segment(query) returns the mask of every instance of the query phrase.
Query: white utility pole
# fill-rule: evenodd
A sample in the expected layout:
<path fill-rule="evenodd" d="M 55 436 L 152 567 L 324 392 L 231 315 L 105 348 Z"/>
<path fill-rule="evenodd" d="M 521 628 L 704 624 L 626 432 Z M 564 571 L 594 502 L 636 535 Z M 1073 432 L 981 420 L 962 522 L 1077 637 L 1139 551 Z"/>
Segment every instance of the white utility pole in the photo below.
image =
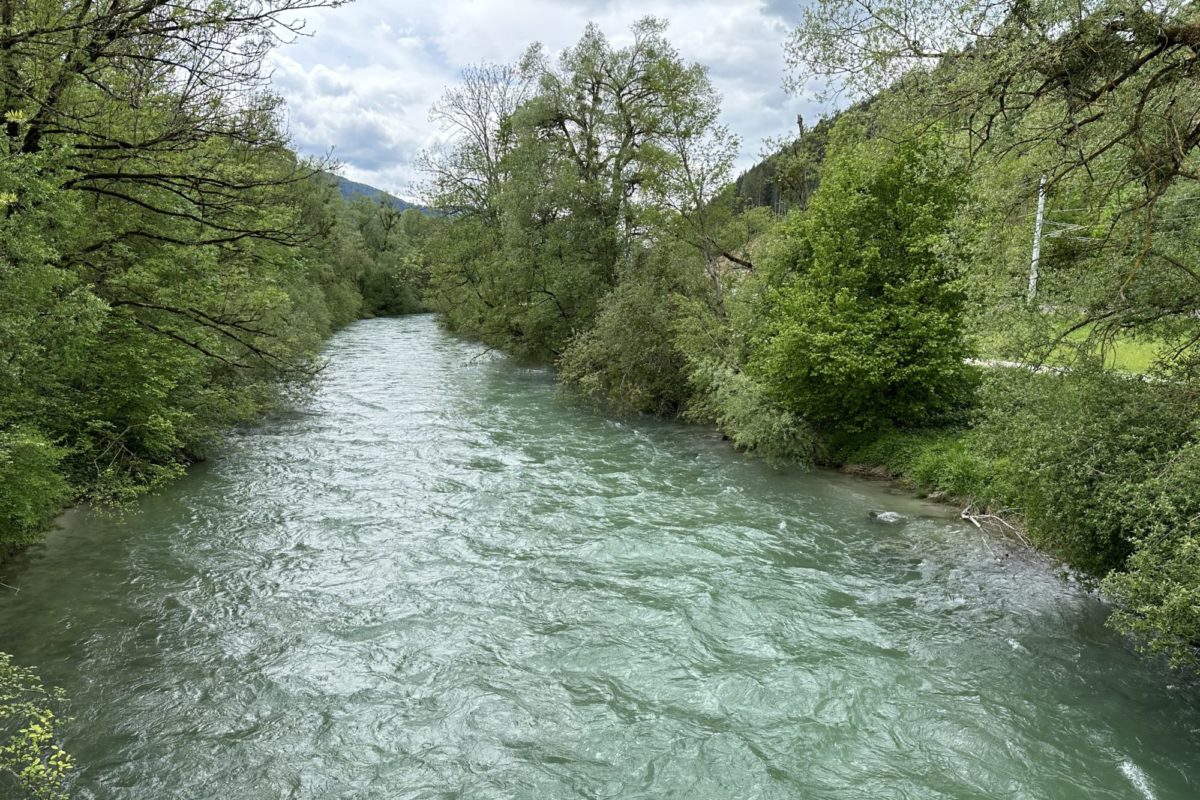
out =
<path fill-rule="evenodd" d="M 1036 298 L 1040 252 L 1040 246 L 1042 234 L 1045 198 L 1045 191 L 1046 177 L 1044 173 L 1040 178 L 1039 185 L 1037 209 L 1027 297 L 1028 303 L 1033 303 Z"/>

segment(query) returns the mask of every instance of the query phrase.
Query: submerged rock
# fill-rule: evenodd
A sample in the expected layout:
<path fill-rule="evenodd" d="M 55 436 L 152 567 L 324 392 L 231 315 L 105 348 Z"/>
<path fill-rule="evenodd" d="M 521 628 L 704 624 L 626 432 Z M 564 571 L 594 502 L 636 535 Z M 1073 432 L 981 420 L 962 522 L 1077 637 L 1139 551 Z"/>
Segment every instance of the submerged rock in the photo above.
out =
<path fill-rule="evenodd" d="M 888 524 L 897 524 L 905 522 L 909 519 L 906 515 L 892 511 L 872 511 L 868 513 L 873 520 Z"/>

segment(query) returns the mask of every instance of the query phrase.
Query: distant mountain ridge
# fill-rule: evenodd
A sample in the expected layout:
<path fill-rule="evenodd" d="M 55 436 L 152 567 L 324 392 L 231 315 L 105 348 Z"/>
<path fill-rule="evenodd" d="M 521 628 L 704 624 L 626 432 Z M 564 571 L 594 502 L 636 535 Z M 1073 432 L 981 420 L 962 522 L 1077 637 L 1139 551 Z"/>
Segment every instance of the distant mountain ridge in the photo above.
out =
<path fill-rule="evenodd" d="M 429 209 L 424 206 L 408 202 L 385 191 L 366 184 L 360 183 L 338 175 L 330 175 L 336 182 L 342 197 L 347 201 L 351 201 L 359 197 L 366 197 L 373 200 L 384 200 L 400 211 L 412 208 L 427 214 Z"/>

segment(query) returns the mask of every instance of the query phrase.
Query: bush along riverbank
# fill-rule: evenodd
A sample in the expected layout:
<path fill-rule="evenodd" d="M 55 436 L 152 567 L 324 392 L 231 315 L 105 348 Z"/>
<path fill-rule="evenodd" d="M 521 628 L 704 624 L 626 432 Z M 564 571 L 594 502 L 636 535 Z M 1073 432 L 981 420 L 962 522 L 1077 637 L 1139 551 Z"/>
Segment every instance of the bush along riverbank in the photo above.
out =
<path fill-rule="evenodd" d="M 843 441 L 833 455 L 836 463 L 875 467 L 938 499 L 950 499 L 980 513 L 1000 515 L 1025 531 L 1031 543 L 1095 577 L 1116 608 L 1112 624 L 1135 635 L 1146 650 L 1166 655 L 1174 666 L 1196 670 L 1196 643 L 1200 635 L 1200 562 L 1195 551 L 1200 522 L 1200 464 L 1193 394 L 1184 387 L 1117 376 L 1098 367 L 1067 373 L 1032 375 L 1019 370 L 986 378 L 975 423 L 971 427 L 929 431 L 896 431 L 874 437 Z"/>
<path fill-rule="evenodd" d="M 729 173 L 737 143 L 717 121 L 717 98 L 702 67 L 680 58 L 660 21 L 644 20 L 620 48 L 592 27 L 555 62 L 533 47 L 517 65 L 472 67 L 434 110 L 453 146 L 428 158 L 432 205 L 445 211 L 425 251 L 431 266 L 429 299 L 448 327 L 510 352 L 556 365 L 565 391 L 606 408 L 715 424 L 739 449 L 779 462 L 873 465 L 918 487 L 1019 522 L 1033 543 L 1099 580 L 1117 608 L 1110 623 L 1180 668 L 1195 669 L 1200 632 L 1200 498 L 1196 398 L 1200 383 L 1200 288 L 1188 263 L 1196 254 L 1195 218 L 1146 210 L 1147 191 L 1168 210 L 1186 195 L 1186 178 L 1165 166 L 1155 186 L 1111 148 L 1080 164 L 1077 153 L 1127 131 L 1102 127 L 1046 131 L 1047 115 L 1074 102 L 1055 87 L 979 141 L 977 115 L 996 112 L 986 94 L 966 94 L 1000 68 L 1017 84 L 1037 78 L 1013 66 L 1020 48 L 1067 60 L 1091 28 L 1049 43 L 1040 28 L 1016 26 L 1008 39 L 985 41 L 969 60 L 946 60 L 934 71 L 887 82 L 866 102 L 814 127 L 735 183 Z M 815 13 L 792 44 L 798 68 L 818 70 L 841 52 L 830 21 Z M 1032 271 L 1029 248 L 1039 213 L 1072 236 L 1040 239 Z M 1146 378 L 1117 368 L 1134 349 L 1152 362 Z M 1153 102 L 1173 103 L 1191 88 L 1150 86 Z M 1098 193 L 1095 172 L 1102 167 L 1123 193 Z M 500 147 L 482 148 L 479 129 Z M 468 121 L 450 112 L 479 108 Z M 1030 367 L 983 367 L 1003 360 Z"/>

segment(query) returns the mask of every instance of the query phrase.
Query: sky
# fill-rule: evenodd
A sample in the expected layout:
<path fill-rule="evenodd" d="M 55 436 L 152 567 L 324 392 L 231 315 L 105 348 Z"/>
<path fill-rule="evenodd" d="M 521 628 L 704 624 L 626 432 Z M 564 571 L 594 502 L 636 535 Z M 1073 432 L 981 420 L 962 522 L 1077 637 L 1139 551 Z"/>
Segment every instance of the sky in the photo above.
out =
<path fill-rule="evenodd" d="M 428 117 L 428 110 L 467 65 L 483 62 L 512 63 L 535 40 L 553 55 L 577 41 L 588 21 L 596 22 L 617 46 L 628 42 L 630 25 L 648 14 L 670 20 L 669 37 L 685 59 L 705 64 L 723 99 L 723 122 L 743 140 L 736 172 L 760 160 L 764 139 L 794 133 L 799 112 L 811 126 L 822 109 L 812 98 L 793 96 L 783 90 L 784 42 L 800 18 L 800 0 L 418 0 L 358 0 L 340 8 L 308 13 L 309 35 L 279 48 L 271 55 L 272 86 L 287 101 L 287 124 L 295 146 L 302 154 L 320 156 L 332 151 L 346 177 L 416 200 L 420 175 L 415 168 L 416 155 L 446 136 Z"/>

